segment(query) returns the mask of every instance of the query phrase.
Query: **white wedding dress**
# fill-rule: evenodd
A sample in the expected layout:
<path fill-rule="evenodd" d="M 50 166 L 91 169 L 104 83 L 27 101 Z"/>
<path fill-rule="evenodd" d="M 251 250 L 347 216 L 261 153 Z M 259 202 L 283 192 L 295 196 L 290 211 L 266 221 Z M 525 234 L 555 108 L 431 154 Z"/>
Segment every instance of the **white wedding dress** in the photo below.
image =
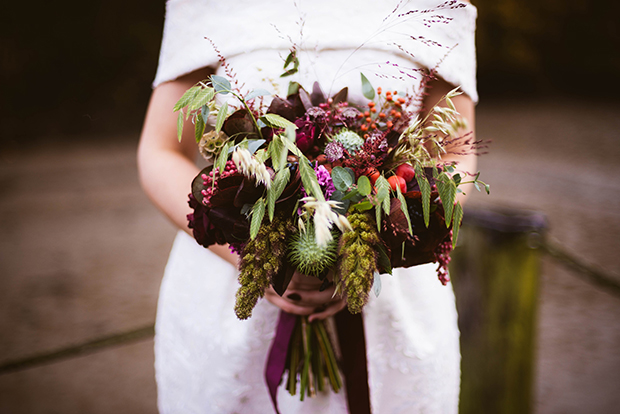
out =
<path fill-rule="evenodd" d="M 474 37 L 476 10 L 473 6 L 455 1 L 434 12 L 399 15 L 414 9 L 425 10 L 438 6 L 439 1 L 303 0 L 277 0 L 262 2 L 246 0 L 169 0 L 159 67 L 154 86 L 202 67 L 217 65 L 218 58 L 205 36 L 214 42 L 248 90 L 260 87 L 286 93 L 284 81 L 278 77 L 292 40 L 297 44 L 302 63 L 296 80 L 310 89 L 315 80 L 320 81 L 324 91 L 333 93 L 348 85 L 351 99 L 361 96 L 360 70 L 366 75 L 374 86 L 394 90 L 419 92 L 420 78 L 411 68 L 435 68 L 440 76 L 476 100 Z M 265 361 L 275 330 L 278 308 L 261 299 L 249 320 L 239 321 L 233 312 L 238 270 L 180 231 L 174 244 L 162 283 L 158 307 L 155 344 L 159 410 L 166 414 L 218 413 L 261 414 L 274 412 L 263 376 Z M 435 263 L 406 269 L 395 269 L 394 274 L 381 276 L 382 288 L 378 298 L 373 295 L 364 310 L 370 396 L 373 414 L 457 413 L 460 376 L 459 337 L 453 290 L 437 281 Z M 301 402 L 280 387 L 278 398 L 281 413 L 347 413 L 345 390 L 337 394 L 327 392 Z"/>

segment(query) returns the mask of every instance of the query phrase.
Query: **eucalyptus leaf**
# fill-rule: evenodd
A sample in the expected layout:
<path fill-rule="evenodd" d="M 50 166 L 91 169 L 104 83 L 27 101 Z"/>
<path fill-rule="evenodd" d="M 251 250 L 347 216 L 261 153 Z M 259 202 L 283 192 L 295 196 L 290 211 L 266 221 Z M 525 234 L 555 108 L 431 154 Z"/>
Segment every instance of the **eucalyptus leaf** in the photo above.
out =
<path fill-rule="evenodd" d="M 201 114 L 203 119 L 206 125 L 209 116 L 210 114 L 210 110 L 209 106 L 205 105 L 203 105 L 201 109 Z"/>
<path fill-rule="evenodd" d="M 212 75 L 211 77 L 211 81 L 214 88 L 216 92 L 224 95 L 228 94 L 231 90 L 231 85 L 229 81 L 224 77 L 217 75 Z"/>
<path fill-rule="evenodd" d="M 226 120 L 228 113 L 228 104 L 225 102 L 221 107 L 218 112 L 216 120 L 215 130 L 218 134 L 220 132 L 224 122 Z"/>
<path fill-rule="evenodd" d="M 250 153 L 253 154 L 267 141 L 263 139 L 248 139 L 247 142 L 247 148 Z"/>
<path fill-rule="evenodd" d="M 336 189 L 344 192 L 348 191 L 354 182 L 354 172 L 350 169 L 337 166 L 332 169 L 331 175 L 333 183 Z"/>
<path fill-rule="evenodd" d="M 423 169 L 417 162 L 414 167 L 415 171 L 415 177 L 419 186 L 421 193 L 421 200 L 425 225 L 427 227 L 429 226 L 430 218 L 430 203 L 431 189 L 430 184 L 427 179 Z"/>
<path fill-rule="evenodd" d="M 359 193 L 363 196 L 367 196 L 371 193 L 372 189 L 372 187 L 370 181 L 368 177 L 364 175 L 361 175 L 358 180 L 357 184 Z"/>
<path fill-rule="evenodd" d="M 339 190 L 335 190 L 330 197 L 330 200 L 339 202 L 338 206 L 334 207 L 333 210 L 337 213 L 343 215 L 345 215 L 348 210 L 350 204 L 350 200 L 344 200 L 345 193 Z"/>
<path fill-rule="evenodd" d="M 177 119 L 177 137 L 179 142 L 181 142 L 182 138 L 183 129 L 184 123 L 184 118 L 183 111 L 179 111 L 179 113 Z"/>
<path fill-rule="evenodd" d="M 294 123 L 279 115 L 271 113 L 268 113 L 258 119 L 263 122 L 268 126 L 275 128 L 285 128 L 292 127 L 297 128 Z"/>
<path fill-rule="evenodd" d="M 372 101 L 375 97 L 375 91 L 371 84 L 364 74 L 362 73 L 361 72 L 362 90 L 363 96 Z"/>
<path fill-rule="evenodd" d="M 250 236 L 252 240 L 256 238 L 262 222 L 265 212 L 265 203 L 263 198 L 259 198 L 256 202 L 252 208 L 250 230 Z"/>
<path fill-rule="evenodd" d="M 247 102 L 257 97 L 264 96 L 272 95 L 272 93 L 264 89 L 256 89 L 252 91 L 248 94 L 248 95 L 244 97 L 245 101 Z"/>
<path fill-rule="evenodd" d="M 186 91 L 185 92 L 177 102 L 173 108 L 173 111 L 178 111 L 185 107 L 189 102 L 193 100 L 193 99 L 199 91 L 200 93 L 201 87 L 197 85 L 190 88 Z"/>
<path fill-rule="evenodd" d="M 382 285 L 381 284 L 381 278 L 378 272 L 375 272 L 374 275 L 373 284 L 372 288 L 374 293 L 376 297 L 379 297 L 381 290 Z"/>

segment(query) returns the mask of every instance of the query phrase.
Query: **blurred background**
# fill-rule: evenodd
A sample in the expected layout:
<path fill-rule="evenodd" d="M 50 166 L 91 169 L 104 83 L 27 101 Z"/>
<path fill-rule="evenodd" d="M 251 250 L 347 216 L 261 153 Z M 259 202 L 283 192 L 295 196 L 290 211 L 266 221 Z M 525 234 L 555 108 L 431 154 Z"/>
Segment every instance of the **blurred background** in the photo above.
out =
<path fill-rule="evenodd" d="M 50 2 L 37 0 L 5 4 L 0 22 L 0 365 L 147 327 L 131 341 L 47 363 L 0 373 L 0 413 L 156 413 L 152 342 L 148 328 L 154 320 L 159 284 L 175 231 L 142 194 L 137 178 L 135 151 L 157 64 L 164 14 L 164 1 L 130 1 Z M 477 109 L 477 136 L 492 141 L 489 154 L 479 159 L 483 179 L 491 185 L 491 195 L 475 194 L 467 207 L 475 210 L 507 208 L 544 212 L 548 221 L 548 238 L 569 257 L 572 267 L 542 253 L 536 305 L 533 393 L 533 413 L 616 413 L 620 404 L 620 296 L 612 286 L 620 284 L 620 242 L 620 166 L 620 32 L 618 3 L 550 0 L 476 0 L 479 12 L 477 39 L 480 102 Z M 586 277 L 593 272 L 611 282 L 605 288 Z"/>

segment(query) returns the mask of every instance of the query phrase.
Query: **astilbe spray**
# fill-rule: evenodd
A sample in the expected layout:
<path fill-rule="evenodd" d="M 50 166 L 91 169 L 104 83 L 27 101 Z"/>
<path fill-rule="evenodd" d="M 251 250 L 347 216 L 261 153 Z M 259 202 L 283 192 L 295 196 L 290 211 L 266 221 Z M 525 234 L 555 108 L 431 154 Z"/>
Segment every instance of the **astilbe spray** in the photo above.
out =
<path fill-rule="evenodd" d="M 241 253 L 239 281 L 241 285 L 236 294 L 235 312 L 238 318 L 243 320 L 249 318 L 259 298 L 263 297 L 265 290 L 281 268 L 286 258 L 287 245 L 286 241 L 290 234 L 296 230 L 292 220 L 279 213 L 270 224 L 267 220 L 262 224 L 255 238 L 247 243 Z"/>
<path fill-rule="evenodd" d="M 349 311 L 354 314 L 360 312 L 367 301 L 374 279 L 374 274 L 378 271 L 377 260 L 377 247 L 381 242 L 374 219 L 366 213 L 353 213 L 347 217 L 353 230 L 342 234 L 339 248 L 338 273 L 341 277 L 340 284 L 344 295 L 346 295 Z"/>

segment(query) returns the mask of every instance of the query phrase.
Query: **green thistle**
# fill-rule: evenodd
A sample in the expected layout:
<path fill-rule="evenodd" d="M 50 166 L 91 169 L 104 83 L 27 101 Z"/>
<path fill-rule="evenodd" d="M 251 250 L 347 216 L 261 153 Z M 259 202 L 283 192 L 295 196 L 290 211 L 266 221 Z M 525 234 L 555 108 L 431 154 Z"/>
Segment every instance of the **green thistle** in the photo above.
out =
<path fill-rule="evenodd" d="M 300 231 L 292 236 L 289 245 L 289 262 L 297 268 L 300 273 L 307 275 L 318 276 L 326 269 L 334 265 L 336 261 L 337 243 L 336 238 L 332 239 L 325 248 L 317 245 L 314 226 L 312 223 L 308 223 L 306 231 Z"/>
<path fill-rule="evenodd" d="M 295 230 L 295 226 L 291 220 L 281 214 L 276 216 L 272 222 L 268 220 L 263 221 L 256 237 L 247 243 L 241 254 L 239 281 L 241 285 L 236 294 L 235 313 L 239 319 L 249 319 L 258 299 L 264 296 L 264 292 L 280 269 L 286 256 L 286 239 Z"/>
<path fill-rule="evenodd" d="M 340 143 L 348 152 L 352 154 L 356 152 L 361 148 L 364 143 L 364 139 L 354 132 L 345 129 L 339 132 L 339 133 L 332 137 L 332 141 Z"/>
<path fill-rule="evenodd" d="M 381 241 L 372 217 L 364 213 L 353 213 L 347 217 L 353 230 L 342 234 L 340 242 L 338 265 L 338 272 L 340 276 L 339 289 L 343 289 L 346 296 L 349 311 L 354 314 L 360 312 L 367 301 L 374 279 L 374 274 L 377 270 L 377 251 L 376 247 Z"/>

